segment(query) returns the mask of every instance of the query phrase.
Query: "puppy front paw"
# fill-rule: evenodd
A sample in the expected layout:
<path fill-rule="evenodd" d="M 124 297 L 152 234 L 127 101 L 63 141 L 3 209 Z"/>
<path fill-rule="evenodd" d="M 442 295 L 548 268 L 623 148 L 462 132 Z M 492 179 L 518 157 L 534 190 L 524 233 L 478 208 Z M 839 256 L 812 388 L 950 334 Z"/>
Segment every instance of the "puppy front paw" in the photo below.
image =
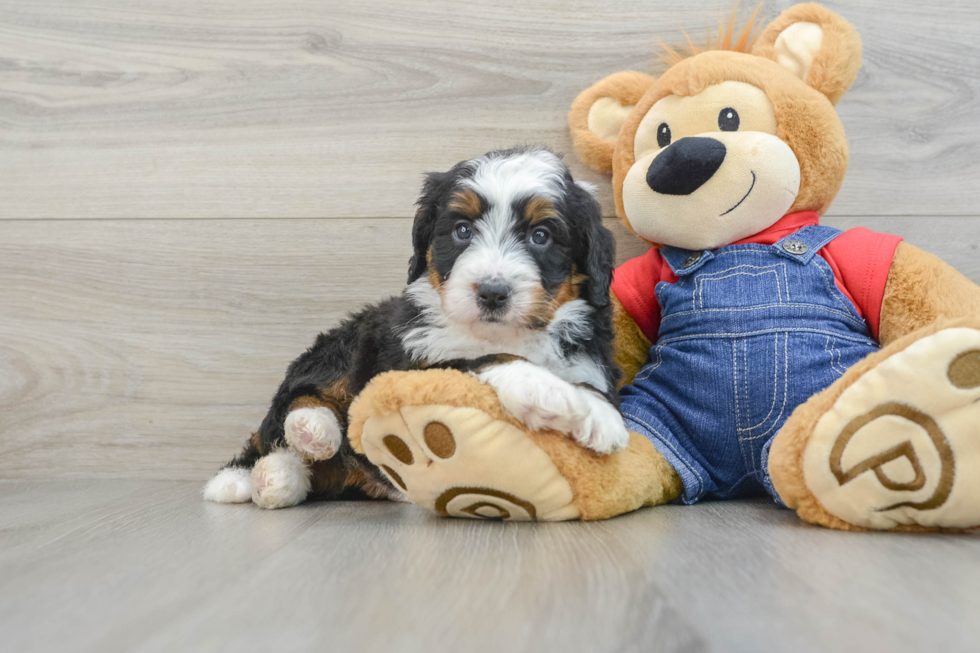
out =
<path fill-rule="evenodd" d="M 602 398 L 587 390 L 575 386 L 559 378 L 550 372 L 526 361 L 516 361 L 493 366 L 476 373 L 477 378 L 495 389 L 502 408 L 532 430 L 549 429 L 568 434 L 580 444 L 599 453 L 612 453 L 625 449 L 629 439 L 629 435 L 617 410 Z"/>
<path fill-rule="evenodd" d="M 583 397 L 583 401 L 588 405 L 588 409 L 583 419 L 577 423 L 571 434 L 578 443 L 587 448 L 602 454 L 617 453 L 626 449 L 629 443 L 630 435 L 618 410 L 603 398 L 585 389 L 576 388 Z"/>
<path fill-rule="evenodd" d="M 525 361 L 517 361 L 490 367 L 477 373 L 478 379 L 494 388 L 504 410 L 532 429 L 550 429 L 570 433 L 575 425 L 583 419 L 583 408 L 577 388 L 544 369 Z"/>

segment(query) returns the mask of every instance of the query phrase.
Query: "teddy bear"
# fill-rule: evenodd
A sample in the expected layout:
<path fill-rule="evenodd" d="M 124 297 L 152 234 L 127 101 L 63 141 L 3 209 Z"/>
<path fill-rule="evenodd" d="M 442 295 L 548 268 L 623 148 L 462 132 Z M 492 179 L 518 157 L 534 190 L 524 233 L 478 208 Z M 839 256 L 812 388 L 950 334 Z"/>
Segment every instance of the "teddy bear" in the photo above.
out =
<path fill-rule="evenodd" d="M 668 67 L 658 78 L 634 71 L 614 73 L 581 93 L 570 106 L 569 123 L 576 152 L 587 165 L 612 176 L 617 216 L 650 250 L 617 268 L 612 284 L 615 361 L 624 373 L 620 407 L 631 437 L 627 450 L 604 457 L 581 448 L 560 432 L 530 430 L 503 410 L 493 391 L 470 375 L 452 370 L 393 372 L 375 378 L 350 407 L 351 444 L 384 470 L 411 500 L 441 515 L 510 520 L 602 519 L 650 505 L 767 495 L 809 522 L 843 530 L 958 531 L 980 527 L 980 288 L 939 259 L 893 236 L 858 228 L 844 232 L 819 224 L 843 183 L 849 147 L 835 107 L 853 83 L 861 63 L 861 38 L 847 21 L 816 3 L 791 7 L 753 37 L 754 19 L 738 33 L 730 23 L 706 49 L 689 44 L 689 54 L 665 47 Z M 400 457 L 384 443 L 394 435 L 413 455 Z"/>

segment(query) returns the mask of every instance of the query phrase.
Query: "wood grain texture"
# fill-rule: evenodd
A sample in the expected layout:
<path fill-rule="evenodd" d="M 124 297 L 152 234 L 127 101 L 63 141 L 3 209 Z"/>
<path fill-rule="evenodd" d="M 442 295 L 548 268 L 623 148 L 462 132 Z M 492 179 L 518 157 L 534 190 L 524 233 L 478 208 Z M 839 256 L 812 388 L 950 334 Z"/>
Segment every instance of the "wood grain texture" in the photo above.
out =
<path fill-rule="evenodd" d="M 705 21 L 727 11 L 731 3 L 705 0 L 676 3 L 625 0 L 597 3 L 582 0 L 500 1 L 285 0 L 152 0 L 135 4 L 129 1 L 0 0 L 0 218 L 409 217 L 422 173 L 492 149 L 531 141 L 572 153 L 564 116 L 576 94 L 602 77 L 623 69 L 653 70 L 657 40 L 682 41 L 682 28 L 699 39 Z M 980 90 L 980 6 L 973 0 L 949 0 L 941 8 L 915 0 L 827 3 L 854 23 L 864 37 L 864 69 L 839 109 L 852 142 L 852 166 L 835 208 L 845 215 L 972 215 L 980 201 L 980 123 L 977 119 Z M 606 211 L 613 214 L 608 182 L 572 160 L 577 175 L 600 182 Z M 790 5 L 790 0 L 767 2 L 770 16 Z"/>
<path fill-rule="evenodd" d="M 259 423 L 288 363 L 348 312 L 401 290 L 410 252 L 408 219 L 346 220 L 192 220 L 0 221 L 0 439 L 0 478 L 115 478 L 204 479 L 230 458 Z M 826 223 L 842 228 L 860 225 L 904 235 L 910 242 L 942 256 L 975 281 L 980 281 L 980 231 L 975 218 L 903 218 L 835 218 Z M 620 262 L 643 252 L 645 247 L 614 220 L 606 220 L 618 237 Z"/>
<path fill-rule="evenodd" d="M 399 291 L 404 284 L 409 254 L 410 220 L 326 221 L 0 221 L 0 306 L 5 307 L 0 326 L 0 431 L 8 445 L 0 454 L 0 476 L 45 475 L 80 477 L 109 473 L 132 477 L 187 478 L 188 470 L 196 476 L 223 463 L 258 425 L 289 362 L 311 344 L 316 334 L 363 304 Z"/>
<path fill-rule="evenodd" d="M 201 502 L 197 483 L 137 481 L 64 481 L 56 482 L 0 482 L 0 623 L 5 650 L 78 652 L 317 651 L 563 651 L 766 652 L 975 651 L 980 632 L 979 537 L 844 534 L 802 524 L 791 512 L 762 501 L 656 507 L 603 523 L 513 524 L 440 519 L 415 506 L 383 502 L 310 504 L 280 511 L 262 511 L 253 505 L 223 506 Z"/>

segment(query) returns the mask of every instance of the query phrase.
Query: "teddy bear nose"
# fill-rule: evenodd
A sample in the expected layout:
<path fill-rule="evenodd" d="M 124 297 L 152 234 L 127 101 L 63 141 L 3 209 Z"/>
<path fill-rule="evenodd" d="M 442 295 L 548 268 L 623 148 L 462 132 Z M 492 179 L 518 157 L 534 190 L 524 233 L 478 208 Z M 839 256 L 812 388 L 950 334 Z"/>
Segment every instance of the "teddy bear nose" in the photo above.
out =
<path fill-rule="evenodd" d="M 721 166 L 726 156 L 726 146 L 716 139 L 705 137 L 685 137 L 674 142 L 655 157 L 648 169 L 646 177 L 648 186 L 657 193 L 669 195 L 690 195 L 710 179 Z"/>

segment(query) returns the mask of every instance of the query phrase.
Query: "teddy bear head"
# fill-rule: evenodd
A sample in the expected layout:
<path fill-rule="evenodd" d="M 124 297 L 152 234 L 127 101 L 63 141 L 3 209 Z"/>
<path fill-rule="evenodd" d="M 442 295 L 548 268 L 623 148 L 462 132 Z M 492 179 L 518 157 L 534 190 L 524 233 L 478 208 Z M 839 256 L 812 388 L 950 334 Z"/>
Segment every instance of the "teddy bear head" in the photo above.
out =
<path fill-rule="evenodd" d="M 848 163 L 848 145 L 835 105 L 854 82 L 861 62 L 861 42 L 855 29 L 841 17 L 814 3 L 792 6 L 753 38 L 753 20 L 736 36 L 732 21 L 720 31 L 716 44 L 701 52 L 689 41 L 692 56 L 683 56 L 667 47 L 665 58 L 671 66 L 658 78 L 632 71 L 615 73 L 578 95 L 568 116 L 576 150 L 582 160 L 595 169 L 612 174 L 617 213 L 631 231 L 652 245 L 669 245 L 686 249 L 713 249 L 757 234 L 788 213 L 809 210 L 823 215 L 840 189 Z"/>

